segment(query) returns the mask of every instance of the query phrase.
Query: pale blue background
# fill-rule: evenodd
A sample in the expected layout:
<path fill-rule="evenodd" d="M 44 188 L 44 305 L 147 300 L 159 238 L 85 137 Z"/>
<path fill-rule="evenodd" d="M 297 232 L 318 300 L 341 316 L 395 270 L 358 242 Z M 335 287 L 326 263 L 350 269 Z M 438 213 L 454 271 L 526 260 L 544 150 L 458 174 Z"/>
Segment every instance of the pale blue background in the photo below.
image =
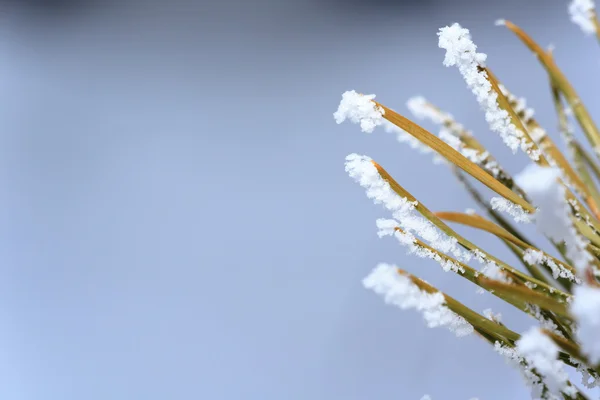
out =
<path fill-rule="evenodd" d="M 519 376 L 475 336 L 458 339 L 445 329 L 428 330 L 417 313 L 393 309 L 362 287 L 360 281 L 379 261 L 394 262 L 418 274 L 479 311 L 489 306 L 508 314 L 512 311 L 431 263 L 408 257 L 392 239 L 378 240 L 374 220 L 386 216 L 343 171 L 344 156 L 355 151 L 375 158 L 407 188 L 433 210 L 461 210 L 473 206 L 445 168 L 399 144 L 385 131 L 366 136 L 350 123 L 337 127 L 332 117 L 343 91 L 350 89 L 377 94 L 380 101 L 401 111 L 408 96 L 423 94 L 462 120 L 515 173 L 527 163 L 524 155 L 513 156 L 487 128 L 474 100 L 456 70 L 442 67 L 443 51 L 437 48 L 436 29 L 456 21 L 471 29 L 475 40 L 489 56 L 489 65 L 513 92 L 527 97 L 552 135 L 556 124 L 545 76 L 535 59 L 506 31 L 493 25 L 496 18 L 508 18 L 528 29 L 541 44 L 556 44 L 556 57 L 592 111 L 598 108 L 600 49 L 593 38 L 587 38 L 568 20 L 566 1 L 360 1 L 325 0 L 177 1 L 165 2 L 63 2 L 59 8 L 3 2 L 0 18 L 0 398 L 14 400 L 29 399 L 215 399 L 298 400 L 419 399 L 427 392 L 436 400 L 461 399 L 503 400 L 528 398 Z M 470 236 L 483 246 L 507 254 L 491 237 Z M 518 330 L 528 327 L 531 321 L 505 314 L 505 321 Z"/>

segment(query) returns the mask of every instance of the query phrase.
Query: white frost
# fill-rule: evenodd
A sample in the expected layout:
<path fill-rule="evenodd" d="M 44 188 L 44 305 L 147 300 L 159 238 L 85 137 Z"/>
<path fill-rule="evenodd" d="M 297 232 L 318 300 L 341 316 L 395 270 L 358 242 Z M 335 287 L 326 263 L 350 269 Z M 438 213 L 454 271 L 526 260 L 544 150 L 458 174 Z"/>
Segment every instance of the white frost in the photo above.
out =
<path fill-rule="evenodd" d="M 502 316 L 500 313 L 493 313 L 492 309 L 490 308 L 486 308 L 488 309 L 484 309 L 483 312 L 482 312 L 485 317 L 492 321 L 499 323 L 501 322 Z"/>
<path fill-rule="evenodd" d="M 596 28 L 593 22 L 594 15 L 595 5 L 593 0 L 572 0 L 569 6 L 569 13 L 571 17 L 571 21 L 578 25 L 582 30 L 585 34 L 590 35 L 596 33 Z"/>
<path fill-rule="evenodd" d="M 540 377 L 533 373 L 530 367 L 525 362 L 522 356 L 520 356 L 516 349 L 504 345 L 497 341 L 495 343 L 494 350 L 505 358 L 505 361 L 520 371 L 524 379 L 531 390 L 531 397 L 536 400 L 541 399 L 544 387 Z M 552 397 L 547 397 L 544 399 L 559 400 L 561 399 L 555 396 L 554 396 Z"/>
<path fill-rule="evenodd" d="M 382 204 L 390 211 L 400 227 L 406 232 L 419 236 L 428 244 L 440 252 L 452 254 L 462 261 L 467 262 L 471 259 L 470 253 L 461 249 L 457 242 L 456 238 L 447 235 L 419 213 L 416 209 L 417 201 L 410 201 L 404 197 L 399 196 L 381 176 L 372 161 L 369 157 L 352 154 L 346 157 L 346 170 L 350 176 L 358 182 L 366 191 L 367 196 L 377 204 Z M 387 234 L 393 232 L 388 225 Z"/>
<path fill-rule="evenodd" d="M 407 247 L 409 254 L 422 258 L 428 258 L 438 262 L 445 272 L 452 271 L 458 273 L 464 273 L 465 271 L 464 267 L 450 259 L 441 256 L 437 253 L 417 244 L 415 236 L 408 232 L 403 232 L 396 229 L 400 227 L 400 224 L 396 220 L 382 219 L 377 220 L 378 233 L 379 237 L 388 236 L 395 236 L 401 245 Z"/>
<path fill-rule="evenodd" d="M 422 143 L 416 138 L 394 124 L 383 118 L 385 111 L 382 107 L 377 106 L 373 101 L 376 96 L 374 94 L 364 95 L 358 93 L 353 90 L 342 93 L 342 99 L 338 107 L 337 111 L 333 114 L 336 122 L 340 124 L 347 120 L 360 125 L 363 132 L 372 133 L 376 127 L 382 125 L 387 132 L 395 133 L 399 142 L 406 143 L 412 148 L 424 153 L 434 153 L 434 163 L 439 164 L 443 163 L 445 160 L 430 148 Z"/>
<path fill-rule="evenodd" d="M 344 92 L 337 111 L 333 114 L 336 121 L 339 125 L 347 119 L 354 123 L 359 123 L 363 132 L 372 133 L 375 128 L 383 123 L 383 115 L 384 111 L 381 107 L 377 107 L 372 101 L 375 97 L 375 94 L 367 95 L 362 95 L 353 90 Z"/>
<path fill-rule="evenodd" d="M 445 304 L 445 298 L 441 292 L 429 293 L 421 290 L 418 286 L 414 284 L 410 278 L 399 273 L 397 267 L 392 265 L 381 263 L 363 280 L 363 285 L 367 288 L 382 296 L 387 304 L 394 305 L 402 309 L 415 309 L 421 312 L 429 327 L 433 327 L 446 326 L 459 337 L 467 335 L 473 332 L 473 326 L 463 318 L 452 311 Z"/>
<path fill-rule="evenodd" d="M 527 264 L 532 266 L 537 265 L 543 263 L 551 269 L 554 279 L 557 279 L 559 277 L 565 278 L 578 283 L 581 281 L 568 269 L 561 264 L 558 264 L 550 257 L 545 254 L 540 250 L 535 250 L 530 248 L 526 250 L 523 255 L 523 259 Z"/>
<path fill-rule="evenodd" d="M 512 216 L 516 222 L 523 222 L 527 223 L 531 222 L 531 215 L 520 206 L 514 203 L 509 200 L 502 197 L 493 197 L 490 202 L 492 209 L 497 210 L 501 212 L 505 212 Z"/>
<path fill-rule="evenodd" d="M 558 346 L 546 335 L 541 332 L 539 328 L 534 327 L 524 334 L 516 343 L 516 348 L 518 352 L 538 374 L 542 377 L 543 381 L 549 392 L 559 397 L 561 392 L 574 397 L 575 395 L 575 388 L 568 385 L 568 376 L 561 361 L 557 359 L 559 351 Z"/>
<path fill-rule="evenodd" d="M 523 133 L 512 123 L 508 112 L 499 107 L 497 99 L 498 95 L 493 89 L 485 71 L 481 71 L 478 67 L 484 67 L 487 55 L 483 53 L 477 53 L 477 46 L 473 43 L 468 29 L 462 28 L 459 24 L 455 24 L 441 28 L 438 33 L 439 39 L 439 47 L 446 50 L 443 65 L 448 66 L 457 66 L 467 85 L 476 97 L 479 104 L 484 111 L 486 120 L 492 130 L 500 135 L 504 142 L 515 153 L 519 147 L 535 161 L 539 158 L 539 153 L 531 150 L 532 144 L 527 141 Z"/>

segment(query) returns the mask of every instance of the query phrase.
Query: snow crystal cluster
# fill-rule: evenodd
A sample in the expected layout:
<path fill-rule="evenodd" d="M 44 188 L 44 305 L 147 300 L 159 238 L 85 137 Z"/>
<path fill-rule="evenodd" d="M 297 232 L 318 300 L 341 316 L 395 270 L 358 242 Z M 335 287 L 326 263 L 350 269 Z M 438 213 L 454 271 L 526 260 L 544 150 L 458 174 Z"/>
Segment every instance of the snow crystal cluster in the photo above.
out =
<path fill-rule="evenodd" d="M 374 94 L 368 95 L 362 95 L 353 90 L 342 93 L 342 98 L 337 111 L 333 114 L 337 124 L 340 124 L 347 119 L 354 123 L 360 124 L 362 131 L 371 134 L 376 127 L 383 124 L 384 118 L 383 119 L 384 110 L 373 103 Z"/>
<path fill-rule="evenodd" d="M 494 261 L 489 259 L 486 254 L 476 248 L 472 253 L 476 259 L 483 267 L 480 272 L 486 277 L 490 279 L 497 280 L 506 283 L 510 283 L 511 281 L 502 270 Z"/>
<path fill-rule="evenodd" d="M 429 327 L 435 327 L 446 326 L 458 336 L 461 337 L 472 333 L 474 329 L 466 320 L 449 309 L 445 304 L 445 298 L 441 292 L 429 293 L 423 291 L 408 277 L 399 273 L 397 267 L 392 265 L 381 263 L 363 280 L 363 285 L 368 289 L 372 290 L 377 294 L 383 297 L 385 302 L 403 309 L 415 309 L 421 312 Z"/>
<path fill-rule="evenodd" d="M 569 361 L 576 366 L 577 371 L 581 374 L 581 382 L 586 388 L 591 389 L 598 387 L 600 387 L 600 380 L 598 380 L 593 376 L 589 372 L 586 365 L 585 365 L 580 361 L 570 356 Z"/>
<path fill-rule="evenodd" d="M 512 216 L 516 222 L 522 222 L 527 223 L 531 222 L 531 217 L 529 213 L 523 209 L 520 205 L 516 204 L 505 198 L 501 197 L 493 197 L 490 202 L 492 209 L 497 210 L 501 212 L 505 212 Z"/>
<path fill-rule="evenodd" d="M 535 113 L 534 109 L 527 107 L 527 103 L 525 98 L 516 96 L 511 93 L 501 84 L 499 84 L 499 88 L 503 94 L 511 104 L 516 114 L 520 116 L 524 124 L 527 124 L 531 122 Z M 529 135 L 533 141 L 537 144 L 547 135 L 546 131 L 542 127 L 537 126 L 532 129 L 528 129 Z"/>
<path fill-rule="evenodd" d="M 530 388 L 532 399 L 537 400 L 563 400 L 561 392 L 569 396 L 574 395 L 575 389 L 567 384 L 566 374 L 562 368 L 562 363 L 556 360 L 558 350 L 556 346 L 550 339 L 546 338 L 551 343 L 551 347 L 547 348 L 536 348 L 536 344 L 530 344 L 533 339 L 539 338 L 535 331 L 539 332 L 539 335 L 544 336 L 537 328 L 533 328 L 530 332 L 526 333 L 517 343 L 517 347 L 511 348 L 496 341 L 494 349 L 497 353 L 503 356 L 507 362 L 520 371 L 524 379 Z M 533 370 L 537 365 L 541 366 L 543 371 Z M 542 346 L 549 343 L 542 338 Z M 550 384 L 551 388 L 547 386 L 546 380 L 551 380 Z"/>
<path fill-rule="evenodd" d="M 595 8 L 594 0 L 573 0 L 569 6 L 569 11 L 571 18 L 571 20 L 581 28 L 583 32 L 589 35 L 596 33 L 596 27 L 593 21 Z"/>
<path fill-rule="evenodd" d="M 394 236 L 398 239 L 399 243 L 408 248 L 408 254 L 415 255 L 421 258 L 429 258 L 439 263 L 444 271 L 453 271 L 459 273 L 464 273 L 465 271 L 464 267 L 448 258 L 440 256 L 439 254 L 429 249 L 417 244 L 417 239 L 412 233 L 399 230 L 400 225 L 396 220 L 384 219 L 378 219 L 377 221 L 378 233 L 379 237 L 388 236 Z"/>
<path fill-rule="evenodd" d="M 487 318 L 492 321 L 499 323 L 501 323 L 502 317 L 503 316 L 499 313 L 494 313 L 491 308 L 487 308 L 482 311 L 482 314 Z"/>
<path fill-rule="evenodd" d="M 509 92 L 504 85 L 500 84 L 499 83 L 499 87 L 502 93 L 507 99 L 511 104 L 514 104 L 513 108 L 515 112 L 519 115 L 523 114 L 522 118 L 523 122 L 527 123 L 531 121 L 535 112 L 532 108 L 528 108 L 527 105 L 526 99 L 521 97 L 521 98 L 518 97 Z"/>
<path fill-rule="evenodd" d="M 462 28 L 458 23 L 440 29 L 438 33 L 439 39 L 439 47 L 445 50 L 444 66 L 457 66 L 468 86 L 476 97 L 478 102 L 485 113 L 485 117 L 492 131 L 498 133 L 509 148 L 514 152 L 520 148 L 529 155 L 533 161 L 539 160 L 540 152 L 532 149 L 533 144 L 527 141 L 523 133 L 512 123 L 508 112 L 500 108 L 497 100 L 498 96 L 493 89 L 486 72 L 479 68 L 484 67 L 487 55 L 483 53 L 477 53 L 477 46 L 473 43 L 468 29 Z"/>
<path fill-rule="evenodd" d="M 526 304 L 526 309 L 530 315 L 532 315 L 535 319 L 539 321 L 540 327 L 549 331 L 559 336 L 564 337 L 564 334 L 559 330 L 557 325 L 551 320 L 545 317 L 541 310 L 539 306 L 530 304 Z"/>
<path fill-rule="evenodd" d="M 535 250 L 530 248 L 526 250 L 523 255 L 523 260 L 528 264 L 532 266 L 540 264 L 545 264 L 551 269 L 554 280 L 560 277 L 568 279 L 575 282 L 580 283 L 580 279 L 575 276 L 570 270 L 566 268 L 560 263 L 556 263 L 554 259 L 545 254 L 540 250 Z"/>
<path fill-rule="evenodd" d="M 505 361 L 520 371 L 524 379 L 531 390 L 532 399 L 542 399 L 542 395 L 544 391 L 544 387 L 540 376 L 536 375 L 526 363 L 524 359 L 515 348 L 509 347 L 498 342 L 495 342 L 494 350 L 499 354 L 504 357 Z M 552 400 L 558 399 L 559 398 L 553 397 Z"/>
<path fill-rule="evenodd" d="M 468 262 L 471 258 L 470 253 L 463 250 L 459 247 L 456 238 L 447 235 L 416 211 L 416 201 L 410 201 L 394 192 L 388 182 L 382 178 L 373 162 L 369 157 L 352 154 L 346 157 L 346 172 L 364 188 L 368 197 L 378 204 L 382 204 L 390 211 L 397 222 L 397 226 L 402 228 L 407 233 L 418 235 L 431 246 L 440 252 L 452 254 L 462 261 Z M 387 234 L 393 234 L 395 230 L 388 224 L 380 226 L 380 236 Z"/>
<path fill-rule="evenodd" d="M 435 164 L 443 164 L 445 161 L 442 157 L 429 147 L 422 144 L 419 140 L 402 129 L 386 120 L 383 116 L 386 111 L 382 108 L 377 106 L 373 101 L 376 96 L 373 94 L 367 95 L 363 95 L 351 90 L 343 93 L 341 101 L 336 112 L 333 114 L 336 122 L 340 124 L 347 120 L 360 125 L 363 132 L 368 133 L 372 133 L 377 126 L 383 126 L 386 132 L 395 134 L 399 142 L 408 144 L 411 148 L 425 154 L 434 153 L 433 160 Z"/>
<path fill-rule="evenodd" d="M 562 393 L 572 397 L 576 396 L 576 389 L 568 384 L 568 376 L 563 367 L 565 365 L 558 359 L 559 347 L 546 335 L 541 332 L 539 328 L 534 327 L 525 333 L 516 343 L 516 349 L 518 353 L 528 364 L 532 368 L 542 377 L 543 382 L 550 394 L 560 398 Z"/>

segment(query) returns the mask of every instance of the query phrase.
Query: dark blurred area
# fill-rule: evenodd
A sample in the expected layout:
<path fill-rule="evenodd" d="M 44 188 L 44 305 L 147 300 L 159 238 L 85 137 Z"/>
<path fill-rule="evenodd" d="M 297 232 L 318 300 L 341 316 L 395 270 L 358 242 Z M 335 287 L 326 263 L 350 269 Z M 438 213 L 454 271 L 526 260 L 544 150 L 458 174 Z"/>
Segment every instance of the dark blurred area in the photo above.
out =
<path fill-rule="evenodd" d="M 89 12 L 100 7 L 108 5 L 112 0 L 2 0 L 0 3 L 4 9 L 18 9 L 29 12 L 33 15 L 41 17 L 53 18 L 57 16 L 75 16 L 83 12 Z"/>
<path fill-rule="evenodd" d="M 401 13 L 416 13 L 428 11 L 432 11 L 436 5 L 440 4 L 441 0 L 374 0 L 370 1 L 360 0 L 325 0 L 321 1 L 315 0 L 306 0 L 314 3 L 315 8 L 328 12 L 338 13 L 342 15 L 347 14 L 363 15 L 374 14 L 386 15 Z"/>

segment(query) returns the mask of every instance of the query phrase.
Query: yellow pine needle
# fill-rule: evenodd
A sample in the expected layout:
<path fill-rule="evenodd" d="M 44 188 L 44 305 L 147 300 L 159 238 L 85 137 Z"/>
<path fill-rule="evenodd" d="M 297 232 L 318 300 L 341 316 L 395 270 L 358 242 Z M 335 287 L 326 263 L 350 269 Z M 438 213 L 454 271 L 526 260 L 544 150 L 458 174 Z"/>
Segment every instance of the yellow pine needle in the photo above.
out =
<path fill-rule="evenodd" d="M 536 305 L 543 309 L 551 312 L 561 317 L 570 318 L 566 304 L 559 302 L 552 298 L 535 291 L 525 286 L 504 283 L 499 281 L 481 277 L 482 283 L 492 290 L 499 292 L 504 296 L 520 301 Z"/>
<path fill-rule="evenodd" d="M 584 198 L 584 200 L 596 218 L 600 218 L 600 210 L 598 206 L 600 202 L 600 193 L 584 164 L 584 158 L 589 163 L 592 168 L 597 167 L 595 163 L 580 146 L 574 138 L 569 130 L 566 113 L 561 98 L 560 92 L 555 83 L 550 79 L 551 90 L 554 104 L 559 123 L 559 127 L 571 151 L 574 161 L 575 171 L 547 134 L 543 139 L 541 145 L 544 150 L 547 151 L 560 167 Z M 547 53 L 552 60 L 551 50 Z M 532 118 L 532 123 L 537 123 Z"/>
<path fill-rule="evenodd" d="M 553 59 L 546 53 L 542 47 L 538 44 L 518 26 L 509 21 L 504 21 L 504 25 L 511 31 L 535 54 L 542 65 L 546 70 L 550 77 L 567 101 L 586 136 L 592 145 L 596 152 L 600 149 L 600 132 L 587 110 L 581 101 L 575 90 L 555 63 Z"/>
<path fill-rule="evenodd" d="M 532 311 L 530 307 L 528 307 L 526 302 L 520 300 L 513 296 L 507 296 L 501 292 L 494 290 L 488 285 L 489 279 L 482 279 L 479 272 L 467 265 L 429 246 L 417 238 L 413 238 L 415 239 L 414 245 L 422 249 L 427 250 L 436 255 L 443 261 L 450 262 L 459 267 L 465 272 L 453 270 L 455 273 L 494 295 L 512 305 L 521 311 L 537 319 L 538 317 Z M 543 315 L 553 320 L 562 332 L 567 335 L 571 333 L 565 328 L 563 324 L 551 315 L 546 315 L 545 311 L 541 310 Z M 394 228 L 399 232 L 403 233 L 402 229 L 398 228 Z M 497 321 L 493 321 L 502 325 L 504 325 Z"/>
<path fill-rule="evenodd" d="M 488 79 L 492 85 L 493 89 L 497 92 L 499 106 L 503 109 L 508 112 L 513 123 L 517 128 L 523 132 L 527 142 L 531 147 L 528 152 L 538 151 L 540 155 L 536 163 L 543 167 L 549 167 L 550 165 L 538 146 L 531 138 L 528 131 L 525 127 L 508 100 L 504 95 L 499 88 L 497 80 L 488 68 L 482 69 L 487 73 Z M 596 219 L 600 217 L 600 211 L 588 191 L 570 166 L 566 167 L 568 163 L 554 145 L 553 154 L 559 158 L 556 161 L 559 167 L 570 177 L 568 170 L 584 190 L 584 194 L 589 203 L 590 208 L 595 215 Z M 566 188 L 568 199 L 575 199 L 574 195 L 566 184 L 561 179 L 561 184 Z M 593 220 L 586 209 L 580 204 L 580 211 L 585 217 L 589 217 Z M 600 231 L 600 224 L 594 227 Z M 563 166 L 558 162 L 562 160 Z M 546 141 L 547 144 L 551 143 Z"/>
<path fill-rule="evenodd" d="M 566 190 L 566 199 L 571 205 L 574 212 L 573 214 L 576 220 L 580 221 L 589 228 L 589 230 L 594 236 L 598 237 L 594 240 L 600 240 L 600 222 L 588 212 L 588 211 L 574 194 Z"/>
<path fill-rule="evenodd" d="M 597 208 L 594 200 L 590 198 L 591 195 L 589 186 L 584 181 L 571 165 L 567 159 L 559 149 L 549 135 L 544 135 L 538 144 L 540 149 L 552 159 L 568 178 L 573 185 L 586 199 L 586 203 L 592 208 Z M 537 129 L 541 129 L 541 127 L 533 116 L 528 120 L 524 125 L 529 131 L 533 131 Z M 518 113 L 519 117 L 525 116 L 523 112 Z M 514 103 L 510 105 L 514 107 Z"/>
<path fill-rule="evenodd" d="M 443 220 L 453 222 L 483 230 L 496 236 L 510 241 L 518 246 L 522 248 L 527 248 L 531 246 L 516 237 L 506 230 L 481 216 L 473 214 L 474 215 L 457 212 L 436 212 L 435 215 Z"/>
<path fill-rule="evenodd" d="M 551 286 L 553 286 L 550 282 L 545 275 L 543 275 L 536 264 L 532 265 L 525 261 L 524 252 L 522 249 L 513 243 L 505 239 L 502 239 L 503 241 L 515 256 L 518 257 L 521 262 L 527 270 L 531 276 Z M 570 283 L 563 278 L 558 277 L 563 285 L 567 292 L 571 293 L 571 287 Z M 552 271 L 546 263 L 542 263 L 548 273 L 552 276 Z"/>
<path fill-rule="evenodd" d="M 500 108 L 508 112 L 512 122 L 518 130 L 522 132 L 527 143 L 530 147 L 528 153 L 535 151 L 539 152 L 539 157 L 536 163 L 541 166 L 549 166 L 548 162 L 541 151 L 539 150 L 538 146 L 532 139 L 528 131 L 506 97 L 499 88 L 499 83 L 497 79 L 490 69 L 481 67 L 480 69 L 485 72 L 493 90 L 497 93 L 497 101 Z"/>
<path fill-rule="evenodd" d="M 592 19 L 592 23 L 594 24 L 596 37 L 600 42 L 600 22 L 598 19 L 597 14 L 595 10 L 593 10 L 592 13 L 593 14 Z"/>
<path fill-rule="evenodd" d="M 571 356 L 576 359 L 582 361 L 586 364 L 588 364 L 587 358 L 581 353 L 580 348 L 577 344 L 558 335 L 546 329 L 541 330 L 556 343 L 563 351 Z"/>
<path fill-rule="evenodd" d="M 497 211 L 493 209 L 489 203 L 483 197 L 478 191 L 469 181 L 465 175 L 456 168 L 453 168 L 453 173 L 466 190 L 480 207 L 486 210 L 489 215 L 501 226 L 515 236 L 525 242 L 532 243 L 524 237 L 504 216 Z"/>
<path fill-rule="evenodd" d="M 529 276 L 515 269 L 472 243 L 457 233 L 420 202 L 411 194 L 401 186 L 376 162 L 372 161 L 374 165 L 377 169 L 380 175 L 400 197 L 404 197 L 409 201 L 417 203 L 416 210 L 433 224 L 449 236 L 456 238 L 458 243 L 469 251 L 478 251 L 485 256 L 487 260 L 492 261 L 497 264 L 499 268 L 510 274 L 517 276 L 521 281 L 535 284 L 537 289 L 547 292 L 552 296 L 558 297 L 564 300 L 570 297 L 569 294 L 551 287 L 545 283 Z"/>
<path fill-rule="evenodd" d="M 478 164 L 487 172 L 503 184 L 514 191 L 523 198 L 525 198 L 525 193 L 519 188 L 515 184 L 511 176 L 503 169 L 492 155 L 474 136 L 463 129 L 457 129 L 456 124 L 454 120 L 448 120 L 443 123 L 446 128 L 453 132 L 454 135 L 458 137 L 465 149 L 470 149 L 476 151 L 479 155 L 486 154 L 486 157 Z M 438 113 L 444 113 L 440 108 L 425 100 L 424 106 L 432 109 Z M 486 168 L 486 165 L 493 165 L 498 171 L 494 173 Z"/>
<path fill-rule="evenodd" d="M 502 325 L 496 323 L 479 314 L 450 296 L 444 293 L 417 277 L 403 270 L 398 269 L 398 273 L 409 277 L 414 284 L 424 291 L 431 294 L 438 292 L 442 293 L 445 299 L 445 305 L 452 311 L 463 318 L 472 325 L 475 329 L 480 330 L 500 340 L 513 343 L 520 338 L 520 335 Z"/>
<path fill-rule="evenodd" d="M 476 164 L 472 162 L 439 138 L 408 119 L 379 103 L 375 102 L 377 106 L 381 107 L 384 111 L 383 117 L 413 136 L 426 145 L 434 150 L 449 161 L 479 181 L 498 194 L 520 206 L 526 211 L 531 213 L 535 212 L 535 208 L 521 197 L 494 178 Z"/>
<path fill-rule="evenodd" d="M 573 145 L 581 155 L 583 159 L 587 165 L 592 171 L 593 172 L 596 179 L 600 179 L 600 167 L 593 159 L 589 154 L 581 145 L 578 141 L 574 140 L 573 141 Z"/>
<path fill-rule="evenodd" d="M 486 286 L 486 282 L 479 279 L 480 273 L 473 268 L 459 261 L 454 258 L 443 253 L 426 244 L 417 238 L 416 237 L 414 245 L 422 249 L 428 250 L 438 256 L 441 260 L 452 263 L 463 270 L 464 272 L 452 270 L 458 275 L 465 278 L 472 283 L 489 292 L 519 309 L 521 312 L 530 313 L 524 302 L 519 301 L 503 296 L 500 294 L 490 290 L 488 286 Z M 402 229 L 397 227 L 396 230 L 403 233 Z"/>
<path fill-rule="evenodd" d="M 558 265 L 563 267 L 571 272 L 571 273 L 576 274 L 575 268 L 568 264 L 564 263 L 550 255 L 522 241 L 503 228 L 479 215 L 472 215 L 455 212 L 437 212 L 434 214 L 443 220 L 457 223 L 485 231 L 503 239 L 507 240 L 521 248 L 526 250 L 529 249 L 537 252 L 541 251 L 544 256 L 547 257 Z"/>

